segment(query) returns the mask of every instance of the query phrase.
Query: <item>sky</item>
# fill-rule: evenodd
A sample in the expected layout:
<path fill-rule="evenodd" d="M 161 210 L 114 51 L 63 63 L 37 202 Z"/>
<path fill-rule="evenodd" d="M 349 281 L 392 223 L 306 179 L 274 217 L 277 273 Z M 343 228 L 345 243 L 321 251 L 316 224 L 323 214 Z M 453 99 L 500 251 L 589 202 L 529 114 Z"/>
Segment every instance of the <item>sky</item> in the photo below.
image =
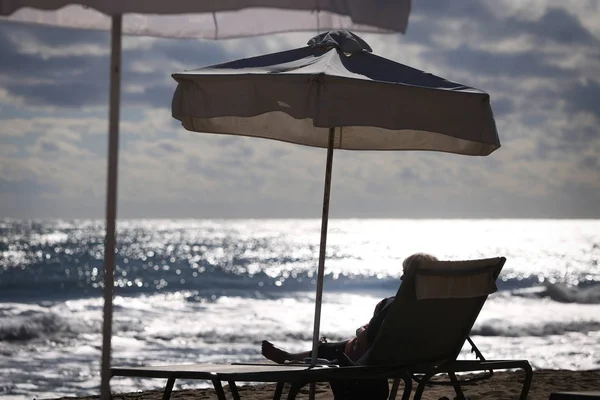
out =
<path fill-rule="evenodd" d="M 489 93 L 502 147 L 486 158 L 429 152 L 375 152 L 335 151 L 330 218 L 600 218 L 600 1 L 572 0 L 568 1 L 468 0 L 454 1 L 414 0 L 406 34 L 361 34 L 377 54 Z M 175 85 L 171 73 L 216 63 L 304 46 L 316 31 L 220 41 L 125 37 L 123 44 L 123 65 L 118 202 L 118 218 L 317 218 L 321 217 L 326 150 L 259 139 L 187 132 L 171 117 L 170 104 Z M 108 115 L 109 33 L 64 29 L 0 22 L 0 218 L 103 218 L 105 211 Z"/>

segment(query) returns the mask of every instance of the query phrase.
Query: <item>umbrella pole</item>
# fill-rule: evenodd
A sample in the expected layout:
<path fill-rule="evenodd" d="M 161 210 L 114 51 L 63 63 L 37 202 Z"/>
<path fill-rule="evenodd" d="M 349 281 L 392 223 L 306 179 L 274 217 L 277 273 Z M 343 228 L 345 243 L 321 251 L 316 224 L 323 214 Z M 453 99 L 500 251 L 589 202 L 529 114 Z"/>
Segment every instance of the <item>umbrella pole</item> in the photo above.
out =
<path fill-rule="evenodd" d="M 110 400 L 111 396 L 109 383 L 110 377 L 112 320 L 114 285 L 114 274 L 116 239 L 117 184 L 118 174 L 119 128 L 121 59 L 122 15 L 113 15 L 112 19 L 111 40 L 110 85 L 109 126 L 108 160 L 107 181 L 106 214 L 106 231 L 104 255 L 104 294 L 102 354 L 101 363 L 101 400 Z"/>
<path fill-rule="evenodd" d="M 317 281 L 313 337 L 311 365 L 313 368 L 316 364 L 318 352 L 320 322 L 323 286 L 326 249 L 327 234 L 330 194 L 333 157 L 333 148 L 335 132 L 335 128 L 330 128 L 329 133 L 324 190 L 322 217 L 320 248 Z M 315 384 L 312 383 L 310 389 L 310 399 L 314 399 L 315 393 Z"/>

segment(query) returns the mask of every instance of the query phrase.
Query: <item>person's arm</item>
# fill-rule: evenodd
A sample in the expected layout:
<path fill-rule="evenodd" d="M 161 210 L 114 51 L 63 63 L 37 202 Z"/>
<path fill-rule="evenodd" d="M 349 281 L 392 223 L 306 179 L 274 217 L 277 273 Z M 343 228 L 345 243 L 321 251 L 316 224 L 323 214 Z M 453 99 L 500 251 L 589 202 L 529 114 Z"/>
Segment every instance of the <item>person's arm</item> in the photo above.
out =
<path fill-rule="evenodd" d="M 367 340 L 369 344 L 373 343 L 389 309 L 395 297 L 390 297 L 383 300 L 377 305 L 375 311 L 375 315 L 371 319 L 368 325 L 367 334 Z"/>
<path fill-rule="evenodd" d="M 368 324 L 366 324 L 360 327 L 356 330 L 356 337 L 358 337 L 368 328 Z"/>

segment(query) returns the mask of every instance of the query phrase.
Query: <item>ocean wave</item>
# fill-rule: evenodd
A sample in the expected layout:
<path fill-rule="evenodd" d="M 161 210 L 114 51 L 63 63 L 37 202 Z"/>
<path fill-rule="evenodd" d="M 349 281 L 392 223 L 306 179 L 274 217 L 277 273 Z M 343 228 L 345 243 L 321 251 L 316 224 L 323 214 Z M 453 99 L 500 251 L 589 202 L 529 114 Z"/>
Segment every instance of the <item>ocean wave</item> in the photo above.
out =
<path fill-rule="evenodd" d="M 584 333 L 600 331 L 600 321 L 571 321 L 565 322 L 557 321 L 520 325 L 508 323 L 504 320 L 490 320 L 472 328 L 470 336 L 503 337 L 545 337 L 553 335 L 563 335 L 573 332 Z M 138 340 L 169 342 L 175 339 L 190 339 L 208 344 L 217 344 L 221 345 L 245 343 L 259 345 L 266 337 L 266 333 L 262 331 L 252 332 L 224 332 L 220 330 L 208 330 L 201 332 L 165 332 L 150 334 L 143 332 L 133 336 Z M 268 331 L 268 339 L 277 342 L 290 342 L 295 343 L 312 341 L 312 332 L 308 329 L 304 331 L 291 332 L 284 329 Z M 321 335 L 331 342 L 347 340 L 349 338 L 337 332 L 322 331 Z"/>
<path fill-rule="evenodd" d="M 317 278 L 310 272 L 298 272 L 291 276 L 270 276 L 262 272 L 251 275 L 232 272 L 214 267 L 197 275 L 189 271 L 155 271 L 143 273 L 132 271 L 124 277 L 117 277 L 115 281 L 115 294 L 123 296 L 133 296 L 147 294 L 185 292 L 192 293 L 185 298 L 189 302 L 204 302 L 224 296 L 233 296 L 253 298 L 280 298 L 294 292 L 314 292 Z M 28 279 L 24 276 L 7 283 L 0 282 L 0 301 L 33 301 L 38 302 L 102 296 L 102 281 L 98 279 L 91 280 L 85 273 L 59 280 L 46 279 L 45 283 Z M 512 296 L 546 298 L 559 302 L 586 304 L 600 304 L 600 284 L 587 282 L 576 286 L 549 283 L 540 286 L 538 278 L 512 278 L 498 281 L 499 294 L 503 296 Z M 384 296 L 394 295 L 401 283 L 398 277 L 354 274 L 342 275 L 326 274 L 324 280 L 324 290 L 331 292 L 362 293 L 373 293 Z"/>
<path fill-rule="evenodd" d="M 36 339 L 50 339 L 60 341 L 74 337 L 89 331 L 87 326 L 81 322 L 76 321 L 72 321 L 53 312 L 27 312 L 16 316 L 0 318 L 0 341 L 10 342 L 29 341 Z"/>
<path fill-rule="evenodd" d="M 600 284 L 584 284 L 578 287 L 561 284 L 546 283 L 545 285 L 524 290 L 515 290 L 511 292 L 511 295 L 522 297 L 537 298 L 547 298 L 554 301 L 564 303 L 591 304 L 600 304 Z"/>
<path fill-rule="evenodd" d="M 480 325 L 476 325 L 471 332 L 471 336 L 490 336 L 513 337 L 524 337 L 528 336 L 543 337 L 553 335 L 562 335 L 571 332 L 585 333 L 589 332 L 600 331 L 600 322 L 596 321 L 588 321 L 550 322 L 535 324 L 517 325 L 509 323 L 505 320 L 489 320 Z"/>
<path fill-rule="evenodd" d="M 141 294 L 189 291 L 198 293 L 191 301 L 232 294 L 249 297 L 282 296 L 293 291 L 314 291 L 318 249 L 318 221 L 249 221 L 120 221 L 118 248 L 115 263 L 115 291 L 116 295 L 133 296 Z M 102 296 L 104 265 L 104 229 L 102 221 L 6 221 L 0 225 L 0 301 L 38 302 Z M 577 245 L 530 256 L 520 248 L 521 240 L 512 248 L 497 248 L 493 243 L 464 257 L 471 258 L 503 254 L 509 259 L 498 283 L 499 291 L 518 291 L 552 282 L 556 286 L 546 285 L 546 297 L 556 301 L 590 304 L 600 303 L 599 290 L 588 290 L 586 285 L 600 283 L 598 234 L 581 234 L 581 222 L 571 222 L 564 226 L 560 225 L 564 240 L 574 240 Z M 370 241 L 362 228 L 378 229 L 378 222 L 365 222 L 358 235 L 354 221 L 338 221 L 332 226 L 336 239 L 329 242 L 327 253 L 325 290 L 355 293 L 377 291 L 393 294 L 400 284 L 401 265 L 405 250 L 398 251 L 397 243 L 381 237 Z M 520 233 L 521 226 L 547 230 L 546 224 L 526 221 L 518 223 Z M 456 226 L 439 220 L 431 224 L 454 233 Z M 551 248 L 547 243 L 534 241 L 532 245 Z M 486 222 L 500 230 L 503 223 Z M 466 223 L 472 228 L 481 222 L 474 221 Z M 421 223 L 402 221 L 415 227 Z M 537 235 L 523 239 L 541 237 Z"/>
<path fill-rule="evenodd" d="M 556 301 L 569 303 L 590 304 L 600 304 L 600 285 L 595 285 L 588 287 L 571 287 L 561 284 L 547 284 L 544 295 Z"/>
<path fill-rule="evenodd" d="M 143 340 L 155 340 L 168 342 L 174 339 L 189 338 L 197 339 L 207 344 L 224 344 L 247 343 L 258 345 L 266 338 L 267 333 L 263 331 L 249 332 L 224 332 L 220 330 L 211 329 L 206 331 L 198 332 L 188 332 L 166 333 L 165 332 L 150 334 L 143 332 L 135 336 L 136 339 Z M 312 331 L 309 329 L 299 332 L 292 332 L 281 329 L 268 331 L 268 339 L 273 341 L 286 342 L 308 342 L 312 341 Z M 332 342 L 346 340 L 349 338 L 334 332 L 322 332 L 322 337 L 326 337 L 328 341 Z"/>

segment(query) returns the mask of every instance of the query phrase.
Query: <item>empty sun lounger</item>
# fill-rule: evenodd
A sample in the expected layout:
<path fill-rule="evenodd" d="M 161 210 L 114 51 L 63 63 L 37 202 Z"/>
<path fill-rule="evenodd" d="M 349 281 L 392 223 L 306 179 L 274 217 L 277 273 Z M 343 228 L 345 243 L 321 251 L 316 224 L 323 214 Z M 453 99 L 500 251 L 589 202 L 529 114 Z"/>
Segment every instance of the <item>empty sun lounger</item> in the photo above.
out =
<path fill-rule="evenodd" d="M 279 382 L 274 399 L 279 399 L 283 389 L 283 382 L 294 384 L 298 388 L 309 382 L 328 382 L 334 380 L 338 380 L 374 378 L 395 378 L 403 374 L 404 367 L 374 366 L 342 367 L 331 365 L 310 367 L 310 365 L 283 365 L 272 363 L 258 363 L 254 364 L 213 364 L 175 365 L 144 367 L 116 367 L 111 369 L 111 376 L 120 376 L 158 378 L 168 379 L 163 395 L 164 400 L 169 399 L 176 379 L 190 379 L 207 380 L 212 382 L 219 400 L 226 400 L 225 393 L 221 382 L 228 382 L 234 400 L 240 399 L 235 382 Z"/>
<path fill-rule="evenodd" d="M 482 260 L 421 262 L 411 266 L 410 271 L 406 274 L 374 342 L 368 352 L 352 366 L 322 365 L 311 368 L 308 364 L 280 365 L 275 364 L 231 365 L 209 364 L 174 366 L 126 368 L 119 367 L 111 369 L 112 376 L 130 376 L 168 379 L 163 398 L 168 400 L 176 379 L 199 379 L 212 381 L 219 400 L 226 400 L 221 382 L 228 382 L 234 399 L 239 399 L 235 381 L 278 382 L 274 399 L 280 399 L 284 382 L 293 384 L 287 398 L 293 398 L 302 385 L 312 382 L 330 382 L 380 378 L 395 379 L 389 398 L 394 399 L 402 379 L 404 383 L 403 400 L 409 400 L 412 388 L 412 378 L 417 378 L 418 385 L 413 399 L 420 399 L 427 383 L 437 374 L 447 374 L 458 398 L 463 400 L 462 383 L 455 373 L 464 372 L 491 371 L 501 369 L 524 369 L 525 377 L 520 399 L 525 400 L 532 380 L 532 370 L 527 360 L 456 360 L 479 313 L 489 294 L 496 291 L 496 281 L 506 260 L 502 257 Z"/>

